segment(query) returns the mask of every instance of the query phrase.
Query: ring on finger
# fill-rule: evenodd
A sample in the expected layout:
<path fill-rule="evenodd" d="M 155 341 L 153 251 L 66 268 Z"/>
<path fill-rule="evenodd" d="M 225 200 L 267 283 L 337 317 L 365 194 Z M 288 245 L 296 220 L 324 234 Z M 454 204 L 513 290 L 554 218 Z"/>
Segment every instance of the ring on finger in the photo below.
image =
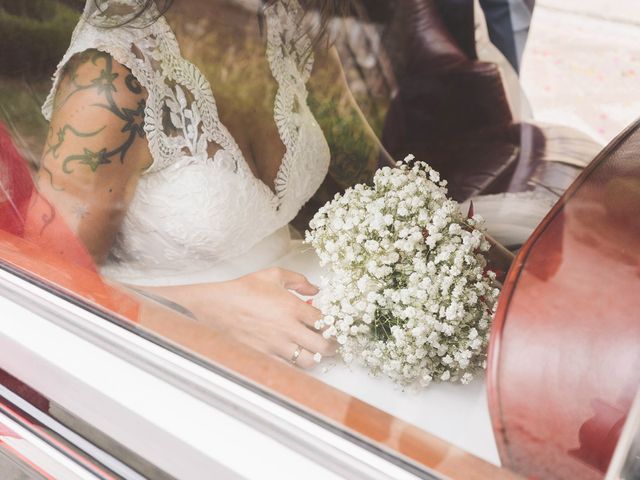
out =
<path fill-rule="evenodd" d="M 302 352 L 303 348 L 299 345 L 297 345 L 297 347 L 295 351 L 294 351 L 290 360 L 290 362 L 295 366 Z"/>

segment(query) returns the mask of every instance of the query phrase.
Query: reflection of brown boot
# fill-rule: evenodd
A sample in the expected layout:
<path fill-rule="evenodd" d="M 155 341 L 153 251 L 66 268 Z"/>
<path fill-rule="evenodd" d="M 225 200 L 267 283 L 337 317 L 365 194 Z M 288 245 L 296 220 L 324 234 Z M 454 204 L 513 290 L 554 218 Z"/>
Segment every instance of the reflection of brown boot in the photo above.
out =
<path fill-rule="evenodd" d="M 397 20 L 403 23 L 402 39 L 394 44 L 401 46 L 391 54 L 402 57 L 393 59 L 397 68 L 398 92 L 393 99 L 385 121 L 383 143 L 394 158 L 399 159 L 410 153 L 429 163 L 449 181 L 451 196 L 460 201 L 481 194 L 533 190 L 537 188 L 562 192 L 599 150 L 599 146 L 585 136 L 568 128 L 539 127 L 533 124 L 515 124 L 499 68 L 496 64 L 478 61 L 468 39 L 473 37 L 472 8 L 442 15 L 442 5 L 433 0 L 398 0 L 397 5 L 399 11 Z"/>

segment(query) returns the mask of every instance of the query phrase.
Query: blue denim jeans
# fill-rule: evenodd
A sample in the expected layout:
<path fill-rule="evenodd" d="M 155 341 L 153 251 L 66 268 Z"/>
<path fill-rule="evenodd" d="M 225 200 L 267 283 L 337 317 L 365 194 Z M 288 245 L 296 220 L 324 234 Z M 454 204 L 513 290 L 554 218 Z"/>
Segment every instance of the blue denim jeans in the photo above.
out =
<path fill-rule="evenodd" d="M 519 71 L 531 21 L 534 0 L 480 0 L 480 4 L 484 12 L 491 41 L 503 54 L 515 69 Z"/>

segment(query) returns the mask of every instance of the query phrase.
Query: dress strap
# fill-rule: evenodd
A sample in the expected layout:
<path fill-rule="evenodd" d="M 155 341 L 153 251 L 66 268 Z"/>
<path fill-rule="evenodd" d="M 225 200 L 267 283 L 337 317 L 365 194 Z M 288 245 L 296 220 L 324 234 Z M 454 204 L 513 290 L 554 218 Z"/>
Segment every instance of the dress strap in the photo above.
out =
<path fill-rule="evenodd" d="M 274 108 L 274 117 L 282 142 L 287 149 L 276 177 L 274 186 L 280 202 L 285 197 L 294 159 L 299 156 L 296 148 L 298 144 L 302 106 L 307 104 L 308 93 L 306 84 L 312 72 L 314 60 L 311 41 L 303 29 L 304 13 L 297 0 L 279 0 L 265 10 L 267 25 L 267 57 L 271 71 L 278 84 Z"/>

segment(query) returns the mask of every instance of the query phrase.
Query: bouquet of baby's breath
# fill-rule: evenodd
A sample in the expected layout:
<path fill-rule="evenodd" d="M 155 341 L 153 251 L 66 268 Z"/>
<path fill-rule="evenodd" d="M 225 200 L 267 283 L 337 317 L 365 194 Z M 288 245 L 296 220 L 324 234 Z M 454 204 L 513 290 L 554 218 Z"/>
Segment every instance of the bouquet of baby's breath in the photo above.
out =
<path fill-rule="evenodd" d="M 498 293 L 493 272 L 487 270 L 484 254 L 490 246 L 484 235 L 482 218 L 477 215 L 469 217 L 462 214 L 457 203 L 447 198 L 446 181 L 441 181 L 438 173 L 422 162 L 408 163 L 414 159 L 411 155 L 395 168 L 384 167 L 376 173 L 373 186 L 356 185 L 321 208 L 311 222 L 305 240 L 315 248 L 323 265 L 329 265 L 332 274 L 326 278 L 316 304 L 323 311 L 323 318 L 316 326 L 323 329 L 326 338 L 336 338 L 344 362 L 358 361 L 375 374 L 385 374 L 399 384 L 425 386 L 432 381 L 470 382 L 474 372 L 485 367 L 489 328 L 496 306 Z"/>

